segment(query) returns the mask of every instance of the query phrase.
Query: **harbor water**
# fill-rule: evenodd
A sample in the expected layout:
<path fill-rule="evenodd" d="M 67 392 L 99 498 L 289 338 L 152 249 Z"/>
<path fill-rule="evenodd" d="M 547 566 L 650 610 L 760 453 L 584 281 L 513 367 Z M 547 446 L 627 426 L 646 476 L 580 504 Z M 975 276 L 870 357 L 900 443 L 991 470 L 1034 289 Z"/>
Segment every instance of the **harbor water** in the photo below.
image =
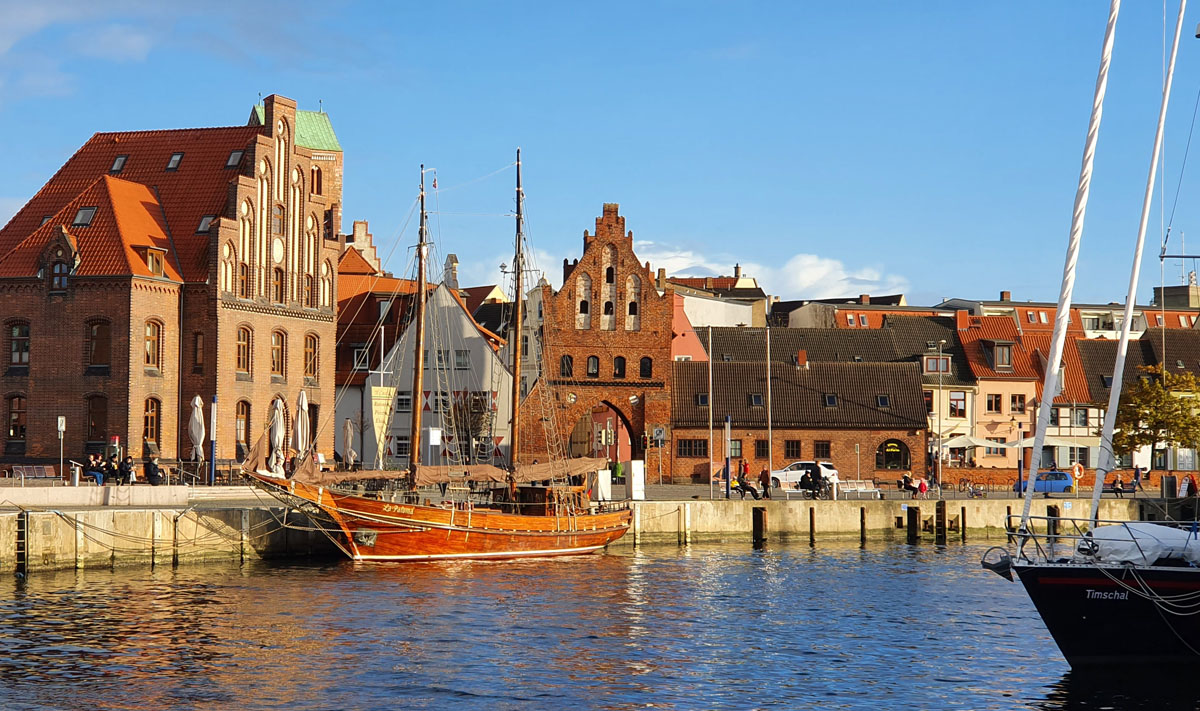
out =
<path fill-rule="evenodd" d="M 1192 708 L 1194 693 L 1165 686 L 1163 679 L 1086 680 L 1072 675 L 1021 588 L 979 568 L 981 545 L 772 545 L 757 551 L 744 544 L 626 548 L 600 555 L 544 560 L 415 564 L 355 564 L 341 560 L 304 564 L 254 564 L 50 572 L 0 580 L 0 709 L 563 709 L 721 708 L 926 709 Z"/>

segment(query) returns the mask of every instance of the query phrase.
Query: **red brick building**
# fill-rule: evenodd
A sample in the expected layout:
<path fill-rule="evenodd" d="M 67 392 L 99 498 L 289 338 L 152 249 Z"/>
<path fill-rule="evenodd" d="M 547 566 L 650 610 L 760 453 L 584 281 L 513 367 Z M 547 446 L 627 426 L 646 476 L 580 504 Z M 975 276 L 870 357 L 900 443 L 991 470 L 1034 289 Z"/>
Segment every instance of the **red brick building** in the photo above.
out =
<path fill-rule="evenodd" d="M 100 449 L 113 436 L 136 457 L 158 450 L 165 459 L 189 453 L 187 429 L 193 396 L 204 399 L 206 425 L 217 395 L 217 458 L 232 458 L 265 427 L 270 400 L 281 395 L 291 415 L 301 388 L 307 394 L 319 451 L 332 451 L 333 434 L 325 419 L 333 412 L 336 269 L 339 253 L 342 153 L 326 113 L 298 111 L 292 100 L 273 95 L 253 110 L 247 126 L 97 134 L 81 147 L 0 232 L 0 314 L 7 360 L 0 376 L 0 397 L 6 420 L 5 456 L 10 459 L 58 458 L 57 416 L 66 417 L 65 452 L 72 457 Z"/>
<path fill-rule="evenodd" d="M 595 235 L 584 232 L 584 250 L 580 259 L 564 264 L 563 287 L 555 293 L 548 284 L 542 287 L 543 366 L 548 370 L 522 401 L 523 428 L 520 455 L 521 460 L 544 459 L 547 448 L 545 428 L 541 424 L 550 406 L 564 447 L 581 418 L 591 429 L 593 407 L 609 406 L 632 436 L 632 453 L 621 452 L 622 460 L 646 458 L 647 472 L 661 464 L 665 472 L 670 470 L 670 451 L 654 447 L 644 453 L 642 437 L 660 427 L 669 432 L 672 328 L 674 297 L 670 286 L 661 294 L 656 290 L 650 265 L 640 263 L 632 248 L 633 239 L 615 203 L 605 203 L 602 216 L 595 220 Z M 537 323 L 537 312 L 527 315 L 531 323 Z M 549 385 L 546 399 L 540 389 Z"/>

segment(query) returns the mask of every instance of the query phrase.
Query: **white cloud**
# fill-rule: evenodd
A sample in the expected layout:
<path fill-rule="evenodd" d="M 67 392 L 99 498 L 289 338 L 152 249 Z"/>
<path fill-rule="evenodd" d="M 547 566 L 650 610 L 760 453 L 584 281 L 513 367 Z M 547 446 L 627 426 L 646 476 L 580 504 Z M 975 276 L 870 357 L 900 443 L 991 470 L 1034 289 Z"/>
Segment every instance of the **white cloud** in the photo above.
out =
<path fill-rule="evenodd" d="M 153 45 L 153 41 L 148 33 L 138 28 L 125 24 L 111 24 L 98 29 L 77 33 L 72 44 L 78 47 L 81 55 L 116 61 L 141 61 L 145 59 Z"/>

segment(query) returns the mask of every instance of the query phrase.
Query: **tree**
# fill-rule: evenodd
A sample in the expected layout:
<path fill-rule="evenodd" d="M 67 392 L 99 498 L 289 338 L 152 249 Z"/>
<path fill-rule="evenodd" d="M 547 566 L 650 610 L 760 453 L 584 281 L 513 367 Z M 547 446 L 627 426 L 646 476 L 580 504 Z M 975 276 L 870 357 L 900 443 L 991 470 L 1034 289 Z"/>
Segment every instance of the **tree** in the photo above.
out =
<path fill-rule="evenodd" d="M 1200 441 L 1200 412 L 1195 408 L 1200 402 L 1200 381 L 1190 372 L 1172 373 L 1157 366 L 1140 367 L 1142 374 L 1134 386 L 1127 389 L 1120 399 L 1112 443 L 1115 454 L 1129 454 L 1142 447 L 1191 446 Z"/>

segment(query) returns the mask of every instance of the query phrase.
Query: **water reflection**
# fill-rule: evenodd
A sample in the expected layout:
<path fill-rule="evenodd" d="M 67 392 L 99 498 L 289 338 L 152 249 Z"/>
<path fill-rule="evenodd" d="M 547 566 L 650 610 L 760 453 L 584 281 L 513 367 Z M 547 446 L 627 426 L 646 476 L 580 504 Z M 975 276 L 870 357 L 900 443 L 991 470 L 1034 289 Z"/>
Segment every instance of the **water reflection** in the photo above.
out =
<path fill-rule="evenodd" d="M 1020 587 L 978 569 L 979 547 L 860 546 L 856 544 L 748 547 L 729 545 L 627 549 L 606 555 L 536 561 L 367 564 L 208 566 L 175 570 L 85 571 L 0 580 L 0 708 L 152 708 L 343 709 L 406 708 L 791 708 L 816 702 L 827 708 L 873 709 L 895 707 L 983 709 L 1174 708 L 1177 697 L 1138 688 L 1113 688 L 1070 674 Z"/>

